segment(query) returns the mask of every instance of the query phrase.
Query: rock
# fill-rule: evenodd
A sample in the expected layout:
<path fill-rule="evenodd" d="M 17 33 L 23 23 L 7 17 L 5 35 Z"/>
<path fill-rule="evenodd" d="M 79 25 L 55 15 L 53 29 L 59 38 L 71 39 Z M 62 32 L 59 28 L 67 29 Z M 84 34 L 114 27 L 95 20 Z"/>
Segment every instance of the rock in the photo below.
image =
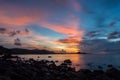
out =
<path fill-rule="evenodd" d="M 70 65 L 72 64 L 72 61 L 68 59 L 63 61 L 65 62 L 63 63 Z"/>

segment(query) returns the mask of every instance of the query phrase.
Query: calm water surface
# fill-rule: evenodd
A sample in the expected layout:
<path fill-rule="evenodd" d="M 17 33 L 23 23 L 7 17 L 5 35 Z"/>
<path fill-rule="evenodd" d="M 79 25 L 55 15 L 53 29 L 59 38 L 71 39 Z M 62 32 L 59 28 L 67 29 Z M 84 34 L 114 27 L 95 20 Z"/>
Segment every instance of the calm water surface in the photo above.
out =
<path fill-rule="evenodd" d="M 78 69 L 80 68 L 84 68 L 97 69 L 97 65 L 98 67 L 99 65 L 103 67 L 104 69 L 107 68 L 107 65 L 111 64 L 116 67 L 119 68 L 120 64 L 120 55 L 118 54 L 55 54 L 45 55 L 41 54 L 43 55 L 18 55 L 21 57 L 27 59 L 32 58 L 38 60 L 44 60 L 42 59 L 55 61 L 57 60 L 60 62 L 56 63 L 58 65 L 64 61 L 64 60 L 69 59 L 71 60 L 73 64 L 72 67 L 74 67 Z M 50 56 L 52 57 L 49 57 Z"/>

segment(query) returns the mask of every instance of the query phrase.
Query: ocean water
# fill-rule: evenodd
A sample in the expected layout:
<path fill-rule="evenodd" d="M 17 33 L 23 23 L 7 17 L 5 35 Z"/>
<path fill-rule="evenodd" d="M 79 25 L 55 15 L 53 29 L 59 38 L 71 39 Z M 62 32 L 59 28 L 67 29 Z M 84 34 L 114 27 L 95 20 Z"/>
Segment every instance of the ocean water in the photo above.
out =
<path fill-rule="evenodd" d="M 77 70 L 85 68 L 96 69 L 98 69 L 98 66 L 104 67 L 102 68 L 105 69 L 107 68 L 107 65 L 112 65 L 117 68 L 120 68 L 120 54 L 55 54 L 45 55 L 47 54 L 43 55 L 45 54 L 37 55 L 39 54 L 34 55 L 36 54 L 32 55 L 34 54 L 30 54 L 28 55 L 17 55 L 20 56 L 22 58 L 27 59 L 32 58 L 36 60 L 46 60 L 55 61 L 59 61 L 55 63 L 57 64 L 55 65 L 60 65 L 64 60 L 69 59 L 72 61 L 72 67 L 75 67 Z"/>

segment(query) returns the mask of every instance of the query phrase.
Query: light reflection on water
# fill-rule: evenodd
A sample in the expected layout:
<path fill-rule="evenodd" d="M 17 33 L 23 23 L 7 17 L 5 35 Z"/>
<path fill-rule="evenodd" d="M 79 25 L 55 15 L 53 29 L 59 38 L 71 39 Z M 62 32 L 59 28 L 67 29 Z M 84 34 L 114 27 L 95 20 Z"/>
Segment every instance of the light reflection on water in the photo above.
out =
<path fill-rule="evenodd" d="M 51 60 L 56 61 L 56 60 L 60 62 L 56 63 L 57 65 L 63 62 L 64 60 L 69 59 L 71 60 L 73 64 L 72 66 L 76 67 L 77 69 L 82 68 L 88 68 L 95 69 L 96 67 L 96 70 L 98 65 L 99 67 L 99 65 L 103 67 L 104 67 L 104 70 L 107 66 L 107 65 L 111 64 L 115 66 L 115 67 L 119 67 L 120 65 L 120 61 L 119 63 L 120 59 L 120 55 L 118 54 L 113 55 L 111 54 L 100 54 L 102 55 L 98 54 L 52 54 L 48 55 L 19 55 L 21 57 L 27 59 L 32 58 L 37 60 L 41 60 L 45 59 L 46 60 Z M 39 58 L 37 57 L 39 56 Z"/>

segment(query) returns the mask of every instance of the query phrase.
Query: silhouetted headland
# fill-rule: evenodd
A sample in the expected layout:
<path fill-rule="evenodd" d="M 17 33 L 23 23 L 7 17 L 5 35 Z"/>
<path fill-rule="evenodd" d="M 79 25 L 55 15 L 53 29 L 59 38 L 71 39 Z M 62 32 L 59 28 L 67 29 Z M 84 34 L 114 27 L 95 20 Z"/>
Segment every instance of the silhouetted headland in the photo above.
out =
<path fill-rule="evenodd" d="M 19 48 L 15 48 L 9 49 L 2 46 L 0 46 L 0 55 L 2 55 L 2 54 L 7 52 L 7 54 L 68 54 L 66 53 L 61 53 L 59 52 L 57 53 L 53 51 L 46 50 L 42 49 L 44 50 L 35 49 L 31 50 Z M 86 53 L 82 52 L 79 52 L 75 53 L 68 53 L 71 54 L 88 54 Z"/>
<path fill-rule="evenodd" d="M 16 48 L 9 49 L 2 46 L 0 46 L 0 54 L 5 54 L 7 51 L 7 54 L 55 54 L 55 52 L 46 50 L 40 50 L 36 49 L 30 50 L 26 49 Z"/>
<path fill-rule="evenodd" d="M 77 54 L 87 54 L 89 53 L 81 52 L 77 52 Z"/>

